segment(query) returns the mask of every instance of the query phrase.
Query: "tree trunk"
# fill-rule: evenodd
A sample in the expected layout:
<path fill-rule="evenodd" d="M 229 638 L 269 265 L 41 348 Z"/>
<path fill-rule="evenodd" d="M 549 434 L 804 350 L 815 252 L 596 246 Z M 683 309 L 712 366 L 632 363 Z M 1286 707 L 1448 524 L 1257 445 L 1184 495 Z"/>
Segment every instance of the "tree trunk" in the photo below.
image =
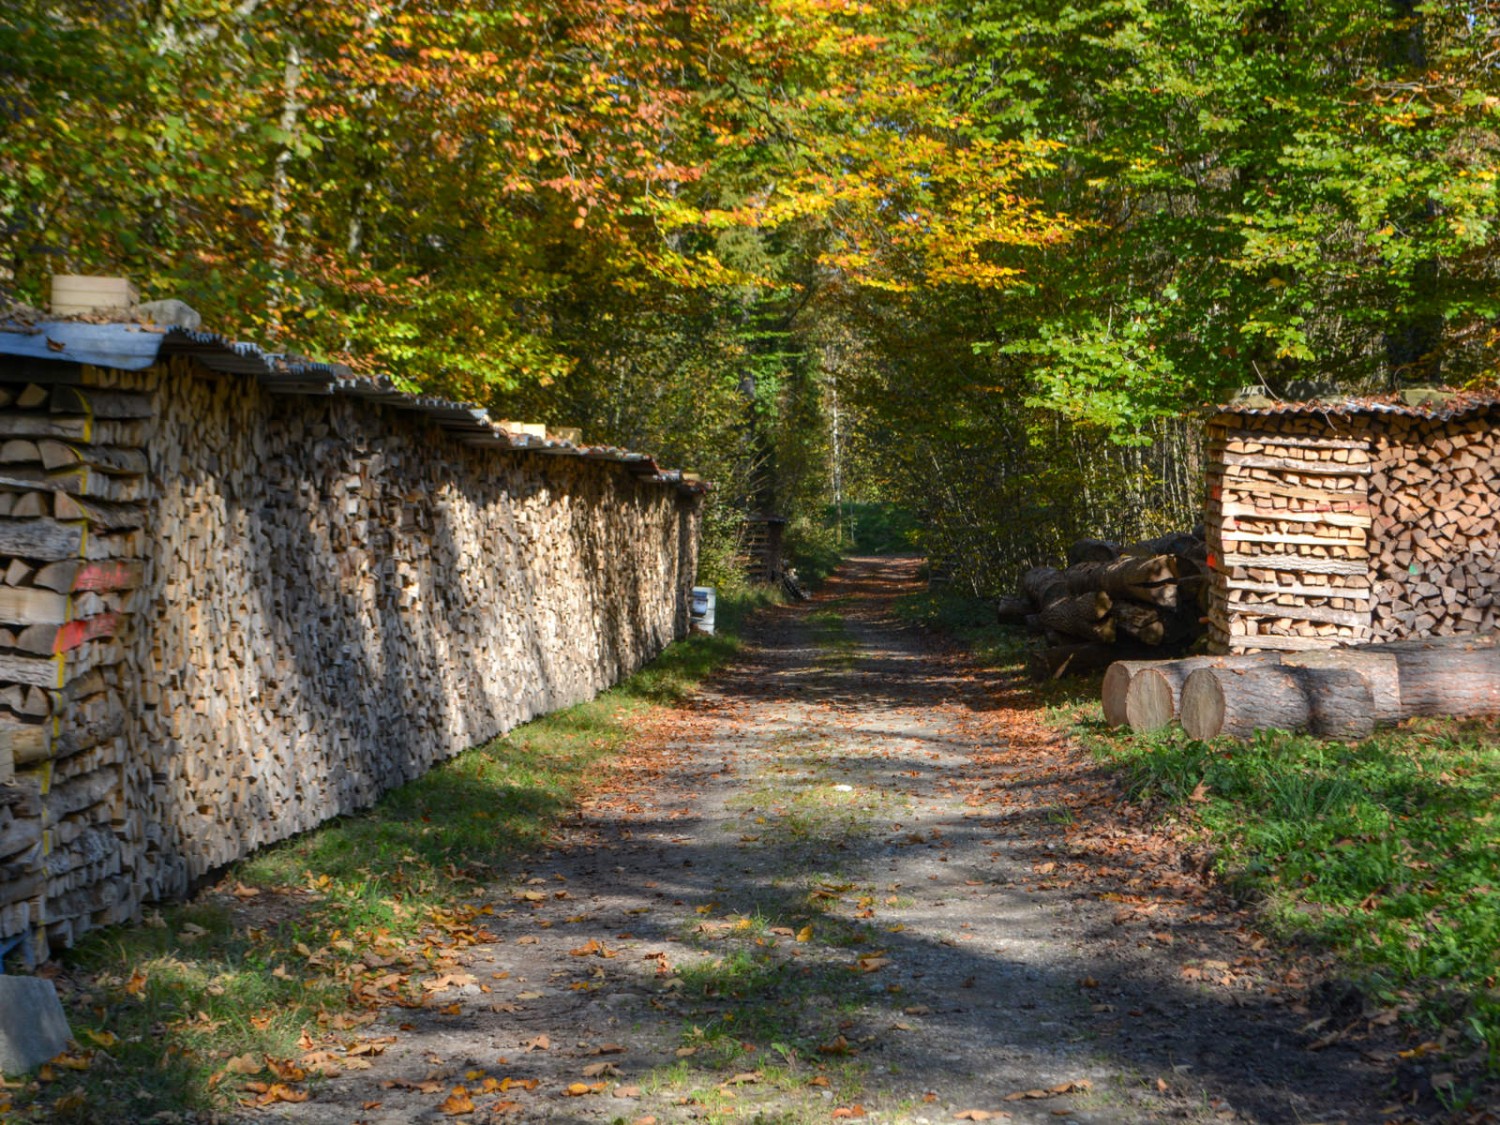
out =
<path fill-rule="evenodd" d="M 1055 600 L 1043 607 L 1039 616 L 1045 625 L 1063 634 L 1108 643 L 1115 639 L 1115 622 L 1108 617 L 1112 603 L 1108 594 L 1101 591 Z"/>
<path fill-rule="evenodd" d="M 996 607 L 997 624 L 1023 627 L 1027 626 L 1027 618 L 1034 613 L 1035 608 L 1029 599 L 1017 596 L 1005 596 L 997 600 Z"/>
<path fill-rule="evenodd" d="M 1062 577 L 1070 593 L 1079 594 L 1097 590 L 1114 596 L 1135 597 L 1142 601 L 1154 600 L 1139 591 L 1144 589 L 1175 581 L 1179 572 L 1178 560 L 1169 554 L 1141 558 L 1126 556 L 1110 562 L 1082 563 L 1063 572 Z"/>
<path fill-rule="evenodd" d="M 1201 656 L 1172 661 L 1153 661 L 1133 675 L 1127 684 L 1122 705 L 1125 722 L 1135 731 L 1144 733 L 1160 729 L 1168 725 L 1178 717 L 1183 686 L 1190 674 L 1200 668 L 1215 667 L 1239 668 L 1278 663 L 1276 654 L 1250 654 L 1241 656 Z"/>
<path fill-rule="evenodd" d="M 1374 703 L 1369 685 L 1355 669 L 1341 666 L 1294 667 L 1276 663 L 1249 667 L 1202 667 L 1191 672 L 1182 688 L 1180 709 L 1183 728 L 1192 737 L 1200 740 L 1223 736 L 1245 739 L 1261 728 L 1303 731 L 1334 738 L 1366 737 L 1374 728 Z"/>
<path fill-rule="evenodd" d="M 1053 567 L 1033 567 L 1022 575 L 1020 582 L 1021 592 L 1038 608 L 1043 608 L 1052 601 L 1065 596 L 1069 593 L 1068 585 L 1063 581 L 1062 572 Z"/>
<path fill-rule="evenodd" d="M 1415 639 L 1359 647 L 1361 653 L 1387 653 L 1394 656 L 1398 669 L 1401 716 L 1449 716 L 1463 718 L 1500 714 L 1500 638 L 1495 633 L 1465 637 Z"/>

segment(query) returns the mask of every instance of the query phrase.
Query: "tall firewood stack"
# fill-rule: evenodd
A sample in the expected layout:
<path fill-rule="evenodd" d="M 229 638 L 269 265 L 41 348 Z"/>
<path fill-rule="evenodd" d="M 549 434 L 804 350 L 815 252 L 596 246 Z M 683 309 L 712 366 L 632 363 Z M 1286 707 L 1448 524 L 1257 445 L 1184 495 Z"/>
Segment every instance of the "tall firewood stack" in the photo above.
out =
<path fill-rule="evenodd" d="M 1023 626 L 1043 635 L 1049 646 L 1032 657 L 1032 673 L 1039 680 L 1098 670 L 1121 658 L 1137 655 L 1164 658 L 1181 652 L 1202 634 L 1201 618 L 1207 593 L 1206 548 L 1200 536 L 1175 533 L 1125 547 L 1093 538 L 1073 544 L 1066 568 L 1036 567 L 1022 574 L 1018 594 L 1001 599 L 996 607 L 999 623 Z"/>
<path fill-rule="evenodd" d="M 1494 413 L 1446 420 L 1397 416 L 1386 419 L 1375 435 L 1371 499 L 1376 527 L 1374 634 L 1378 638 L 1473 633 L 1500 628 L 1500 431 Z"/>
<path fill-rule="evenodd" d="M 1493 393 L 1436 390 L 1330 403 L 1289 403 L 1227 407 L 1208 424 L 1208 532 L 1213 583 L 1210 605 L 1210 650 L 1220 652 L 1299 651 L 1412 637 L 1472 634 L 1500 627 L 1500 397 Z"/>
<path fill-rule="evenodd" d="M 1220 651 L 1297 651 L 1370 640 L 1371 598 L 1369 484 L 1373 466 L 1366 438 L 1343 428 L 1340 436 L 1330 436 L 1323 418 L 1279 418 L 1275 430 L 1242 426 L 1222 416 L 1210 424 L 1208 434 L 1209 488 L 1208 536 L 1214 549 L 1215 593 L 1209 612 L 1210 645 Z"/>
<path fill-rule="evenodd" d="M 44 956 L 49 946 L 68 945 L 90 927 L 131 917 L 142 894 L 135 870 L 146 841 L 140 812 L 125 799 L 138 767 L 126 751 L 122 645 L 144 576 L 143 538 L 150 487 L 142 447 L 151 410 L 147 375 L 83 367 L 48 371 L 46 382 L 0 382 L 0 779 L 11 783 L 0 787 L 0 935 L 29 935 L 32 956 Z"/>

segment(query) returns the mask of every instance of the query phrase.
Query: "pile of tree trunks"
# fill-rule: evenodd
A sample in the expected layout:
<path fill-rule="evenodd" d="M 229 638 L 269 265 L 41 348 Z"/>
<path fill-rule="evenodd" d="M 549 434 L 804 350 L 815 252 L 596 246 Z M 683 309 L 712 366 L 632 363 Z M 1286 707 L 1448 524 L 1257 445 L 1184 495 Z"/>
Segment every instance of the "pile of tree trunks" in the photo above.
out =
<path fill-rule="evenodd" d="M 1104 712 L 1108 723 L 1146 733 L 1178 722 L 1191 737 L 1205 739 L 1223 736 L 1244 738 L 1261 729 L 1303 731 L 1329 738 L 1358 739 L 1381 727 L 1415 716 L 1479 717 L 1500 714 L 1500 632 L 1476 635 L 1404 640 L 1311 652 L 1246 654 L 1194 657 L 1171 661 L 1120 661 L 1108 668 L 1103 683 Z"/>
<path fill-rule="evenodd" d="M 1168 656 L 1184 652 L 1203 632 L 1202 620 L 1207 594 L 1206 547 L 1201 537 L 1186 533 L 1175 533 L 1124 547 L 1095 538 L 1077 542 L 1070 548 L 1067 568 L 1040 566 L 1023 573 L 1018 594 L 1000 599 L 996 613 L 1000 623 L 1027 628 L 1045 637 L 1048 646 L 1034 655 L 1030 671 L 1039 680 L 1097 671 L 1126 656 Z"/>

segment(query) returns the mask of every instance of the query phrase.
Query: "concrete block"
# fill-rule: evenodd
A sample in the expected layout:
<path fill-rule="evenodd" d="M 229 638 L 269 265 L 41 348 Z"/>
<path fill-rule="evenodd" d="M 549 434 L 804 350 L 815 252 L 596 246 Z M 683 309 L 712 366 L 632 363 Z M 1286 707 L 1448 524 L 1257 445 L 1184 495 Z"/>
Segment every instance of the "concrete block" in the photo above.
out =
<path fill-rule="evenodd" d="M 31 1070 L 66 1050 L 70 1032 L 59 998 L 51 981 L 34 977 L 0 975 L 0 1074 L 19 1075 Z"/>

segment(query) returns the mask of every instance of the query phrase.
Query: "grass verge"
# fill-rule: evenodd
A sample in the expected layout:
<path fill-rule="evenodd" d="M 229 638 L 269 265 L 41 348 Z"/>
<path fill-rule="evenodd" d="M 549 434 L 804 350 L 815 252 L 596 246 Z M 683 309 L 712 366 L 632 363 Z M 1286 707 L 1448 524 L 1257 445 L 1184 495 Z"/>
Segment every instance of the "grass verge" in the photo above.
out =
<path fill-rule="evenodd" d="M 0 1087 L 0 1121 L 192 1120 L 241 1101 L 263 1105 L 306 1098 L 305 1084 L 385 1049 L 381 1042 L 361 1035 L 379 1006 L 419 1002 L 423 978 L 442 971 L 456 949 L 485 939 L 486 885 L 504 877 L 505 865 L 547 841 L 557 822 L 592 785 L 599 763 L 621 749 L 650 708 L 678 702 L 736 651 L 745 615 L 774 600 L 767 590 L 723 597 L 717 607 L 718 634 L 677 643 L 630 679 L 596 699 L 544 717 L 440 765 L 360 814 L 342 818 L 243 860 L 192 902 L 162 909 L 141 926 L 119 927 L 91 935 L 48 970 L 63 994 L 78 1047 L 41 1069 L 36 1078 Z"/>
<path fill-rule="evenodd" d="M 1101 720 L 1097 677 L 1036 689 L 1054 725 L 1075 735 L 1119 778 L 1130 799 L 1194 833 L 1215 853 L 1217 872 L 1238 895 L 1254 904 L 1269 931 L 1285 942 L 1305 943 L 1335 954 L 1369 1009 L 1384 1008 L 1424 1037 L 1417 1051 L 1444 1054 L 1500 1076 L 1500 787 L 1500 722 L 1414 719 L 1353 744 L 1279 732 L 1263 732 L 1247 743 L 1192 741 L 1179 728 L 1147 736 L 1106 728 Z M 922 594 L 899 607 L 905 618 L 951 634 L 987 665 L 1023 675 L 1024 638 L 988 623 L 987 602 Z"/>

